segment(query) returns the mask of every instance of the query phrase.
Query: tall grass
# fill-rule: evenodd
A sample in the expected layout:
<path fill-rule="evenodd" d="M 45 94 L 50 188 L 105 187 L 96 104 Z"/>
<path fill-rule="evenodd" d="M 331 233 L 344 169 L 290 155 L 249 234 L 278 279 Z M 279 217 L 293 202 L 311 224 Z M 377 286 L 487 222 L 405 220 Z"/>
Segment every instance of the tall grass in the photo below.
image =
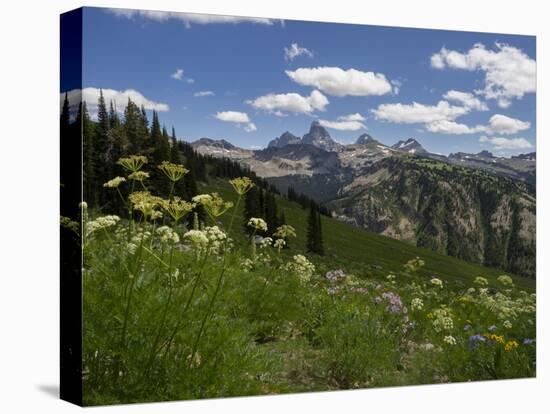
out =
<path fill-rule="evenodd" d="M 535 376 L 535 296 L 514 286 L 514 279 L 504 277 L 470 278 L 470 282 L 458 284 L 424 276 L 429 263 L 420 258 L 404 261 L 400 269 L 372 268 L 334 259 L 307 258 L 294 249 L 293 229 L 267 229 L 273 240 L 246 237 L 235 223 L 240 214 L 240 200 L 253 184 L 245 178 L 231 181 L 233 195 L 203 194 L 185 202 L 170 192 L 166 200 L 148 192 L 145 157 L 129 157 L 120 161 L 129 174 L 104 184 L 124 201 L 127 217 L 101 216 L 84 208 L 84 374 L 84 401 L 89 405 L 369 387 L 378 386 L 525 377 Z M 172 185 L 186 173 L 184 167 L 163 162 L 161 168 Z M 205 223 L 195 219 L 193 229 L 184 224 L 199 204 L 208 213 Z M 253 229 L 264 230 L 264 221 L 256 217 L 248 223 Z M 291 248 L 282 248 L 286 238 Z"/>

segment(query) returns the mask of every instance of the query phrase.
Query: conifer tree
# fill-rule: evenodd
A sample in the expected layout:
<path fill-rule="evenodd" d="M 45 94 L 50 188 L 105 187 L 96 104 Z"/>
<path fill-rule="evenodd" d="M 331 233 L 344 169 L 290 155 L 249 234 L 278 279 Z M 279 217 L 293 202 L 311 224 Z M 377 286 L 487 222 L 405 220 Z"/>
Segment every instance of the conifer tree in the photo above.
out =
<path fill-rule="evenodd" d="M 77 117 L 81 118 L 82 126 L 83 154 L 83 192 L 84 200 L 91 206 L 96 206 L 98 201 L 98 181 L 95 175 L 95 166 L 96 160 L 94 147 L 95 125 L 90 119 L 86 103 L 84 100 L 79 107 L 79 113 Z"/>
<path fill-rule="evenodd" d="M 275 195 L 272 192 L 268 191 L 265 197 L 265 220 L 267 224 L 269 231 L 276 229 L 279 225 L 277 213 L 277 207 Z"/>
<path fill-rule="evenodd" d="M 129 154 L 143 154 L 144 145 L 147 133 L 147 131 L 144 132 L 143 128 L 144 124 L 143 116 L 136 104 L 129 98 L 124 113 L 124 129 L 128 142 L 129 147 L 128 150 Z"/>
<path fill-rule="evenodd" d="M 324 245 L 322 232 L 322 228 L 321 215 L 319 209 L 317 209 L 317 223 L 316 244 L 316 253 L 320 255 L 324 255 Z"/>
<path fill-rule="evenodd" d="M 315 253 L 320 255 L 324 255 L 324 244 L 322 238 L 321 220 L 320 217 L 319 209 L 315 202 L 311 199 L 309 210 L 308 223 L 306 239 L 306 245 L 307 251 L 311 253 Z"/>
<path fill-rule="evenodd" d="M 243 222 L 246 233 L 251 234 L 253 230 L 248 224 L 249 219 L 253 217 L 261 218 L 262 217 L 260 205 L 259 200 L 259 196 L 262 190 L 255 186 L 245 194 L 244 207 L 244 213 Z"/>
<path fill-rule="evenodd" d="M 112 129 L 117 127 L 120 126 L 120 121 L 116 108 L 116 103 L 114 103 L 111 99 L 110 103 L 109 116 L 109 127 Z"/>
<path fill-rule="evenodd" d="M 98 184 L 98 186 L 110 179 L 112 174 L 111 167 L 112 166 L 111 159 L 109 152 L 109 117 L 105 101 L 102 90 L 100 90 L 100 94 L 98 100 L 98 110 L 97 117 L 98 119 L 95 128 L 94 150 L 95 160 L 95 179 Z M 109 197 L 107 192 L 102 191 L 99 195 L 98 202 L 102 205 L 108 201 Z"/>
<path fill-rule="evenodd" d="M 309 211 L 306 238 L 306 246 L 307 252 L 312 253 L 316 253 L 316 237 L 318 222 L 316 215 L 316 208 L 313 202 L 311 202 Z"/>
<path fill-rule="evenodd" d="M 61 114 L 60 118 L 60 122 L 61 134 L 62 134 L 68 130 L 70 123 L 70 110 L 69 105 L 68 94 L 66 91 L 64 98 L 64 100 Z"/>
<path fill-rule="evenodd" d="M 184 164 L 179 149 L 176 136 L 175 128 L 172 126 L 172 134 L 170 138 L 170 161 L 175 164 Z M 191 172 L 188 172 L 184 177 L 175 184 L 174 191 L 174 195 L 178 196 L 185 199 L 189 199 L 192 197 L 187 192 L 187 187 L 185 177 Z M 188 166 L 185 167 L 189 170 Z"/>

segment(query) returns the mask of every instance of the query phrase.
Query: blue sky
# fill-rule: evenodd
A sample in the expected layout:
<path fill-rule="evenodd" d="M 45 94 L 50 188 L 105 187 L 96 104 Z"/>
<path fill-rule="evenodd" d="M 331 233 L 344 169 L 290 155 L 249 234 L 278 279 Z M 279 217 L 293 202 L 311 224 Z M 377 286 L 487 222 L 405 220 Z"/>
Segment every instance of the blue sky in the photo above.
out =
<path fill-rule="evenodd" d="M 339 142 L 350 143 L 365 131 L 387 145 L 414 136 L 430 151 L 446 154 L 459 151 L 476 152 L 485 149 L 504 155 L 534 151 L 536 131 L 535 106 L 535 37 L 524 36 L 292 21 L 225 19 L 213 16 L 87 8 L 84 13 L 83 68 L 84 98 L 93 101 L 100 87 L 122 107 L 129 94 L 150 109 L 158 109 L 161 123 L 176 128 L 178 138 L 192 141 L 201 137 L 222 138 L 245 148 L 264 147 L 272 139 L 287 130 L 299 136 L 304 134 L 313 120 L 319 120 Z"/>

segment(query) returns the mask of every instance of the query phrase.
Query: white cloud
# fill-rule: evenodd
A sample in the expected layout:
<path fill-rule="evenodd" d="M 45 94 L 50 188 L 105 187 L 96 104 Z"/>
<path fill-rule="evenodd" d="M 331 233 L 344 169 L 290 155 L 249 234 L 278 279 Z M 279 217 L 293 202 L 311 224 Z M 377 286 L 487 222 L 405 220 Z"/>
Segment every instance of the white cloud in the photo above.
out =
<path fill-rule="evenodd" d="M 170 75 L 171 78 L 175 80 L 183 81 L 190 84 L 192 84 L 196 81 L 193 79 L 188 77 L 184 77 L 184 70 L 180 68 L 177 68 L 175 72 Z"/>
<path fill-rule="evenodd" d="M 524 150 L 533 148 L 533 145 L 529 141 L 524 138 L 514 138 L 494 137 L 490 137 L 482 136 L 479 140 L 480 143 L 487 143 L 493 146 L 497 150 Z"/>
<path fill-rule="evenodd" d="M 249 123 L 244 126 L 244 130 L 247 132 L 253 132 L 257 131 L 257 127 L 253 123 Z"/>
<path fill-rule="evenodd" d="M 225 111 L 221 112 L 217 112 L 215 116 L 218 119 L 225 122 L 242 123 L 246 123 L 250 122 L 250 120 L 248 114 L 243 112 L 231 111 Z"/>
<path fill-rule="evenodd" d="M 143 94 L 133 89 L 128 89 L 121 91 L 105 88 L 101 90 L 107 105 L 112 101 L 121 112 L 130 98 L 136 105 L 141 106 L 148 110 L 154 110 L 160 112 L 169 111 L 169 105 L 164 103 L 156 102 L 146 98 Z M 75 89 L 68 92 L 69 105 L 76 110 L 81 98 L 85 101 L 89 110 L 93 115 L 97 110 L 97 105 L 100 94 L 100 88 L 88 87 L 81 90 Z M 61 93 L 62 102 L 66 93 Z"/>
<path fill-rule="evenodd" d="M 184 72 L 183 69 L 178 68 L 175 72 L 170 75 L 171 78 L 177 80 L 182 80 Z"/>
<path fill-rule="evenodd" d="M 435 133 L 452 134 L 471 134 L 480 132 L 484 132 L 488 134 L 514 134 L 520 131 L 525 130 L 530 128 L 530 123 L 499 114 L 494 114 L 489 120 L 488 125 L 479 125 L 471 127 L 465 124 L 454 122 L 456 121 L 444 120 L 436 121 L 426 124 L 426 129 L 431 132 Z"/>
<path fill-rule="evenodd" d="M 299 68 L 294 71 L 288 70 L 284 72 L 294 81 L 301 85 L 311 86 L 333 96 L 358 96 L 383 95 L 392 92 L 392 86 L 383 73 L 364 72 L 354 69 L 344 70 L 338 67 L 318 67 L 316 68 Z"/>
<path fill-rule="evenodd" d="M 284 54 L 285 60 L 290 61 L 294 60 L 297 57 L 302 55 L 306 56 L 312 59 L 314 55 L 312 51 L 304 47 L 300 47 L 297 43 L 292 43 L 290 47 L 286 48 L 285 46 L 284 50 Z"/>
<path fill-rule="evenodd" d="M 212 91 L 198 91 L 193 94 L 194 97 L 200 97 L 215 96 L 215 93 Z"/>
<path fill-rule="evenodd" d="M 257 98 L 253 100 L 247 100 L 246 102 L 255 108 L 271 112 L 279 116 L 284 115 L 284 112 L 301 113 L 309 114 L 317 110 L 322 112 L 329 103 L 328 99 L 320 92 L 314 89 L 310 95 L 305 97 L 297 93 L 275 94 L 268 94 Z"/>
<path fill-rule="evenodd" d="M 464 106 L 473 110 L 483 111 L 487 111 L 488 109 L 487 105 L 483 102 L 482 102 L 471 93 L 458 91 L 454 90 L 450 90 L 442 97 L 449 101 L 460 103 Z"/>
<path fill-rule="evenodd" d="M 324 127 L 338 130 L 347 131 L 356 131 L 362 129 L 366 129 L 366 126 L 362 122 L 358 121 L 339 121 L 319 120 L 320 125 Z"/>
<path fill-rule="evenodd" d="M 470 71 L 480 70 L 485 73 L 485 84 L 483 89 L 476 91 L 489 99 L 495 99 L 500 107 L 508 107 L 513 99 L 521 99 L 527 93 L 536 93 L 536 61 L 532 59 L 520 49 L 505 44 L 495 43 L 496 50 L 489 50 L 483 44 L 477 43 L 468 52 L 463 53 L 443 48 L 431 57 L 431 67 L 441 70 L 445 67 Z"/>
<path fill-rule="evenodd" d="M 489 123 L 487 130 L 488 133 L 501 134 L 514 134 L 519 131 L 526 130 L 530 128 L 530 124 L 531 123 L 499 114 L 495 114 L 490 118 Z"/>
<path fill-rule="evenodd" d="M 415 102 L 411 104 L 403 104 L 399 103 L 391 104 L 382 104 L 372 111 L 376 119 L 386 121 L 405 124 L 426 123 L 432 123 L 445 120 L 449 121 L 454 119 L 469 112 L 468 108 L 460 106 L 455 106 L 450 104 L 446 101 L 440 101 L 435 105 L 426 105 Z"/>
<path fill-rule="evenodd" d="M 402 85 L 402 82 L 398 80 L 391 80 L 390 82 L 393 87 L 392 89 L 392 93 L 395 95 L 399 94 L 400 89 Z"/>
<path fill-rule="evenodd" d="M 232 123 L 239 127 L 243 127 L 246 132 L 253 132 L 257 130 L 257 129 L 254 123 L 252 123 L 247 113 L 234 111 L 221 111 L 223 112 L 218 112 L 213 116 L 220 121 Z"/>
<path fill-rule="evenodd" d="M 343 116 L 339 116 L 337 119 L 340 121 L 365 121 L 365 119 L 362 115 L 358 113 L 353 113 L 355 114 L 351 114 Z"/>
<path fill-rule="evenodd" d="M 193 24 L 228 24 L 248 23 L 268 25 L 272 25 L 276 22 L 273 19 L 235 16 L 229 16 L 205 14 L 186 13 L 144 10 L 122 9 L 111 8 L 107 11 L 117 16 L 132 19 L 138 16 L 147 19 L 159 22 L 163 22 L 169 20 L 176 20 L 180 21 L 188 28 Z"/>
<path fill-rule="evenodd" d="M 447 120 L 439 120 L 426 124 L 426 129 L 431 132 L 435 133 L 450 134 L 458 135 L 463 134 L 469 134 L 481 131 L 475 127 L 472 128 L 465 124 Z"/>

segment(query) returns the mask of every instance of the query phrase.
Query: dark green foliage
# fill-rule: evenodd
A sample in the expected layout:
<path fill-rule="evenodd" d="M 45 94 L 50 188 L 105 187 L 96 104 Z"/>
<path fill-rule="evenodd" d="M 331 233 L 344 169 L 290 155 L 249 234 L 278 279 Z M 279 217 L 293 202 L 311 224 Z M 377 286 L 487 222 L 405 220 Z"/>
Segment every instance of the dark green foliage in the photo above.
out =
<path fill-rule="evenodd" d="M 534 226 L 535 190 L 528 184 L 508 177 L 496 176 L 481 170 L 456 166 L 433 160 L 416 157 L 403 156 L 386 158 L 366 168 L 361 174 L 374 181 L 368 186 L 358 186 L 340 198 L 332 201 L 329 206 L 346 216 L 354 219 L 357 225 L 369 231 L 391 235 L 396 238 L 471 262 L 479 263 L 528 276 L 534 277 L 535 250 L 534 239 L 529 233 Z M 514 199 L 520 200 L 516 209 L 513 203 Z M 515 210 L 520 219 L 514 221 Z"/>
<path fill-rule="evenodd" d="M 322 235 L 321 220 L 319 210 L 317 205 L 311 200 L 309 210 L 307 232 L 307 238 L 306 247 L 308 252 L 313 253 L 320 255 L 324 255 L 324 245 Z"/>
<path fill-rule="evenodd" d="M 90 204 L 95 206 L 97 204 L 98 190 L 98 181 L 95 173 L 96 169 L 95 166 L 97 161 L 94 142 L 95 134 L 95 124 L 90 120 L 87 108 L 86 102 L 82 102 L 79 106 L 79 112 L 77 116 L 82 119 L 83 151 L 83 193 L 84 199 Z"/>
<path fill-rule="evenodd" d="M 146 126 L 146 120 L 143 119 L 144 116 L 135 103 L 129 99 L 124 112 L 124 130 L 129 143 L 128 152 L 130 154 L 143 154 L 148 132 Z"/>
<path fill-rule="evenodd" d="M 252 234 L 253 229 L 248 226 L 249 219 L 253 217 L 260 218 L 263 216 L 261 208 L 259 201 L 259 194 L 263 191 L 255 186 L 250 190 L 246 193 L 244 201 L 244 208 L 243 225 L 245 230 L 248 234 Z"/>

